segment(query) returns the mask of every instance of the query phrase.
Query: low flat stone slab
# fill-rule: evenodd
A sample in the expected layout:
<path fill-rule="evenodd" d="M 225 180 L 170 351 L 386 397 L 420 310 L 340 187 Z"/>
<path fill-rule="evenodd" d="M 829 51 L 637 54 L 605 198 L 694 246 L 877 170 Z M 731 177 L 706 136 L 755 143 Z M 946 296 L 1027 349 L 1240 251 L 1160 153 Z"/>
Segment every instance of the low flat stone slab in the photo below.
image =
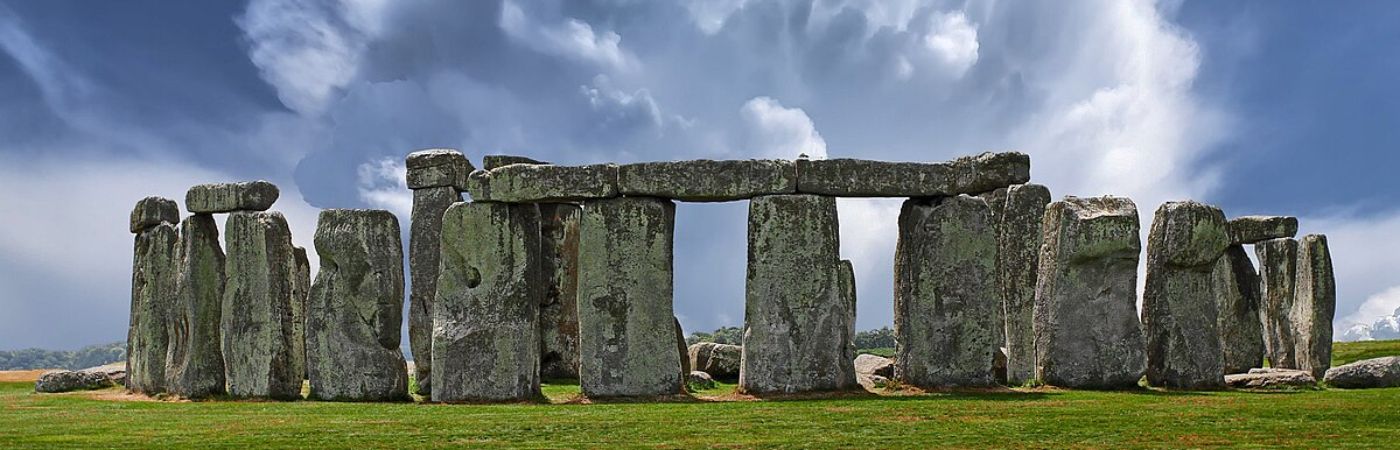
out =
<path fill-rule="evenodd" d="M 1400 356 L 1392 356 L 1369 359 L 1328 369 L 1323 380 L 1332 387 L 1345 388 L 1371 388 L 1400 387 Z"/>
<path fill-rule="evenodd" d="M 187 210 L 192 213 L 223 213 L 237 211 L 265 211 L 273 205 L 280 195 L 279 188 L 270 182 L 260 180 L 246 182 L 202 184 L 190 188 L 187 192 L 185 200 Z"/>
<path fill-rule="evenodd" d="M 1030 158 L 1021 152 L 989 153 L 939 163 L 893 162 L 853 159 L 797 160 L 798 176 L 797 192 L 852 197 L 929 197 L 979 193 L 1028 182 L 1030 177 Z"/>
<path fill-rule="evenodd" d="M 796 165 L 793 161 L 775 160 L 691 160 L 687 161 L 653 162 L 623 165 L 619 167 L 618 183 L 620 194 L 660 197 L 693 202 L 711 202 L 740 200 L 768 194 L 790 194 L 796 192 L 798 179 Z"/>
<path fill-rule="evenodd" d="M 578 166 L 512 164 L 489 170 L 473 171 L 468 178 L 466 188 L 473 201 L 486 202 L 529 203 L 552 203 L 611 198 L 617 196 L 618 165 L 612 164 L 601 164 Z"/>
<path fill-rule="evenodd" d="M 549 164 L 548 162 L 537 160 L 523 156 L 509 155 L 498 155 L 487 155 L 482 158 L 483 162 L 483 169 L 487 170 L 491 170 L 508 165 L 515 164 Z"/>
<path fill-rule="evenodd" d="M 129 229 L 131 233 L 137 233 L 163 223 L 174 224 L 180 221 L 178 205 L 175 201 L 165 198 L 151 196 L 138 201 L 130 216 Z"/>
<path fill-rule="evenodd" d="M 419 189 L 437 187 L 456 186 L 459 190 L 464 189 L 468 175 L 474 170 L 473 166 L 463 154 L 453 149 L 427 149 L 411 153 L 406 157 L 407 179 L 407 184 L 410 189 Z"/>
<path fill-rule="evenodd" d="M 856 357 L 854 361 L 855 370 L 858 375 L 877 375 L 888 378 L 893 376 L 894 368 L 894 363 L 893 359 L 883 357 L 869 354 L 861 354 Z"/>
<path fill-rule="evenodd" d="M 1226 224 L 1231 244 L 1251 244 L 1271 239 L 1284 238 L 1291 238 L 1295 236 L 1298 230 L 1298 222 L 1296 217 L 1280 216 L 1243 216 L 1231 220 Z"/>
<path fill-rule="evenodd" d="M 1245 373 L 1225 375 L 1225 382 L 1229 387 L 1239 389 L 1299 388 L 1306 387 L 1312 387 L 1316 385 L 1316 379 L 1306 371 L 1281 369 L 1263 370 L 1255 370 Z"/>
<path fill-rule="evenodd" d="M 101 389 L 114 386 L 114 382 L 107 374 L 100 372 L 59 370 L 44 373 L 37 380 L 35 386 L 35 392 L 42 393 L 57 393 L 81 390 Z"/>

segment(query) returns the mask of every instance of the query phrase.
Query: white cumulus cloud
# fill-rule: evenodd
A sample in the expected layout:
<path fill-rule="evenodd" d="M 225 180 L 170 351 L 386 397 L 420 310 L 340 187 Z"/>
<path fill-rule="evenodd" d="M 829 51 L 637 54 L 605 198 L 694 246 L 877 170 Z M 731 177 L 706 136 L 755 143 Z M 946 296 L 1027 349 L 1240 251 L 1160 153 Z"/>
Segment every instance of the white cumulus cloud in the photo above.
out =
<path fill-rule="evenodd" d="M 753 154 L 776 158 L 794 159 L 804 154 L 813 159 L 825 159 L 827 155 L 827 145 L 810 118 L 801 108 L 787 108 L 776 100 L 768 97 L 755 97 L 744 104 L 740 111 L 748 137 L 745 143 L 745 149 Z"/>

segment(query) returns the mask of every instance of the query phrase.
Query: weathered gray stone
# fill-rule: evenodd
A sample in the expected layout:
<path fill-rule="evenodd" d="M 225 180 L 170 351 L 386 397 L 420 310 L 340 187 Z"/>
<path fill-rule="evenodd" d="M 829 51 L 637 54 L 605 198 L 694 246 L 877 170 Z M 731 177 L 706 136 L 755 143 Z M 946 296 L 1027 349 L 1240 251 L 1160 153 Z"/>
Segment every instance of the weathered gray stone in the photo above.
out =
<path fill-rule="evenodd" d="M 686 378 L 686 383 L 690 389 L 712 389 L 716 387 L 716 382 L 710 374 L 700 371 L 692 371 L 687 373 Z"/>
<path fill-rule="evenodd" d="M 570 204 L 540 204 L 541 268 L 543 291 L 540 313 L 541 357 L 541 376 L 547 378 L 578 378 L 579 364 L 578 334 L 579 330 L 577 302 L 578 292 L 578 259 L 581 207 Z"/>
<path fill-rule="evenodd" d="M 798 192 L 853 197 L 932 197 L 985 192 L 1015 184 L 1026 183 L 1029 179 L 1030 160 L 1027 155 L 1015 152 L 1002 153 L 987 153 L 941 163 L 892 162 L 850 159 L 798 160 Z"/>
<path fill-rule="evenodd" d="M 628 197 L 586 202 L 583 207 L 578 262 L 578 306 L 580 361 L 580 386 L 585 396 L 596 397 L 669 395 L 682 392 L 680 356 L 674 347 L 673 272 L 674 203 L 668 200 L 645 197 Z"/>
<path fill-rule="evenodd" d="M 1136 309 L 1136 284 L 1138 260 L 1141 248 L 1138 215 L 1135 204 L 1130 199 L 1113 197 L 1079 198 L 1071 196 L 1049 205 L 1045 214 L 1034 310 L 1035 346 L 1037 357 L 1037 378 L 1050 385 L 1073 388 L 1134 388 L 1146 369 L 1145 342 Z"/>
<path fill-rule="evenodd" d="M 260 180 L 247 182 L 202 184 L 191 187 L 187 192 L 185 200 L 187 210 L 193 214 L 222 213 L 238 211 L 264 211 L 269 209 L 279 197 L 279 189 L 270 182 Z"/>
<path fill-rule="evenodd" d="M 391 212 L 379 210 L 327 209 L 320 212 L 314 241 L 320 260 L 320 268 L 307 301 L 306 322 L 306 364 L 311 399 L 344 401 L 383 401 L 408 399 L 406 364 L 400 349 L 401 337 L 404 279 L 402 247 L 398 220 Z"/>
<path fill-rule="evenodd" d="M 1272 368 L 1297 369 L 1301 367 L 1296 357 L 1295 332 L 1292 315 L 1294 304 L 1294 289 L 1297 272 L 1298 252 L 1298 242 L 1291 238 L 1280 238 L 1260 242 L 1254 245 L 1259 264 L 1261 307 L 1261 319 L 1265 344 L 1265 354 Z"/>
<path fill-rule="evenodd" d="M 144 198 L 138 202 L 130 215 L 129 231 L 134 234 L 163 223 L 174 224 L 178 223 L 180 214 L 178 204 L 172 200 L 154 196 Z"/>
<path fill-rule="evenodd" d="M 482 158 L 483 162 L 483 169 L 489 171 L 504 166 L 514 164 L 549 164 L 548 162 L 536 160 L 528 157 L 512 155 L 487 155 Z"/>
<path fill-rule="evenodd" d="M 1216 207 L 1192 201 L 1166 202 L 1157 209 L 1148 238 L 1146 280 L 1143 301 L 1142 322 L 1147 341 L 1147 380 L 1150 385 L 1183 389 L 1218 389 L 1224 387 L 1223 356 L 1217 324 L 1219 316 L 1211 278 L 1211 272 L 1229 244 L 1224 213 Z"/>
<path fill-rule="evenodd" d="M 636 195 L 669 198 L 683 201 L 706 202 L 742 200 L 760 195 L 796 193 L 798 175 L 794 161 L 777 160 L 690 160 L 686 161 L 652 162 L 623 165 L 619 167 L 619 193 L 626 195 Z"/>
<path fill-rule="evenodd" d="M 994 238 L 999 239 L 1004 225 L 1002 216 L 1005 212 L 1008 188 L 1001 188 L 976 195 L 985 201 L 989 208 Z M 999 347 L 1005 345 L 1007 337 L 1005 310 L 1005 301 L 1001 297 L 1001 283 L 999 268 L 994 275 L 995 291 L 998 296 L 998 304 L 993 308 L 995 316 L 993 331 L 994 335 L 993 339 Z M 998 269 L 1002 263 L 999 256 L 997 261 Z"/>
<path fill-rule="evenodd" d="M 718 379 L 734 380 L 739 376 L 742 360 L 742 347 L 736 345 L 701 342 L 688 346 L 687 354 L 688 365 L 695 371 L 703 371 Z"/>
<path fill-rule="evenodd" d="M 142 230 L 135 238 L 132 283 L 132 293 L 127 352 L 127 362 L 130 369 L 126 387 L 133 392 L 149 394 L 163 393 L 166 389 L 166 368 L 179 265 L 179 232 L 174 224 L 162 223 Z"/>
<path fill-rule="evenodd" d="M 863 388 L 870 390 L 878 389 L 884 387 L 888 382 L 888 377 L 878 375 L 857 373 L 857 383 Z"/>
<path fill-rule="evenodd" d="M 687 379 L 689 373 L 692 371 L 689 363 L 688 350 L 683 329 L 679 321 L 678 317 L 673 317 L 676 343 L 678 357 L 680 361 L 680 375 L 682 379 Z"/>
<path fill-rule="evenodd" d="M 746 308 L 739 390 L 754 394 L 850 389 L 856 385 L 850 331 L 853 319 L 846 277 L 839 260 L 838 221 L 834 197 L 813 195 L 776 195 L 755 197 L 749 204 Z"/>
<path fill-rule="evenodd" d="M 471 173 L 466 184 L 467 190 L 474 201 L 486 201 L 520 203 L 554 203 L 611 198 L 617 196 L 617 182 L 618 166 L 614 164 L 601 164 L 580 166 L 537 165 L 529 164 L 512 164 L 485 171 L 475 171 Z"/>
<path fill-rule="evenodd" d="M 1252 371 L 1248 373 L 1229 374 L 1224 376 L 1225 384 L 1232 388 L 1241 389 L 1265 389 L 1314 387 L 1317 379 L 1307 372 L 1298 370 L 1275 370 L 1264 372 L 1256 372 Z"/>
<path fill-rule="evenodd" d="M 504 401 L 536 398 L 540 395 L 538 322 L 541 291 L 539 269 L 539 209 L 534 205 L 475 203 L 454 203 L 443 215 L 440 267 L 434 303 L 432 354 L 432 400 L 440 402 L 484 401 Z"/>
<path fill-rule="evenodd" d="M 42 393 L 58 393 L 82 390 L 100 389 L 115 386 L 114 382 L 108 375 L 99 372 L 56 370 L 43 373 L 37 380 L 35 384 L 35 392 Z"/>
<path fill-rule="evenodd" d="M 1225 374 L 1242 373 L 1262 365 L 1264 354 L 1263 332 L 1260 319 L 1259 277 L 1244 248 L 1239 245 L 1231 245 L 1216 263 L 1212 273 L 1212 292 L 1216 299 L 1218 315 L 1217 326 L 1220 337 Z"/>
<path fill-rule="evenodd" d="M 1004 318 L 1007 380 L 1008 384 L 1018 386 L 1035 378 L 1034 311 L 1039 252 L 1042 240 L 1042 224 L 1045 211 L 1051 200 L 1050 191 L 1044 186 L 1036 184 L 1021 184 L 1008 187 L 1005 207 L 999 218 L 997 237 L 998 253 L 997 278 Z"/>
<path fill-rule="evenodd" d="M 998 384 L 1007 385 L 1008 383 L 1007 372 L 1007 355 L 1005 347 L 999 347 L 994 351 L 993 358 L 993 378 Z"/>
<path fill-rule="evenodd" d="M 1299 369 L 1308 371 L 1315 377 L 1323 377 L 1330 367 L 1332 348 L 1333 322 L 1336 306 L 1336 287 L 1328 243 L 1325 235 L 1306 235 L 1299 241 L 1297 275 L 1295 282 L 1295 299 L 1292 311 L 1292 321 L 1294 325 L 1295 355 Z"/>
<path fill-rule="evenodd" d="M 855 334 L 855 323 L 857 302 L 856 291 L 856 284 L 853 265 L 849 260 L 840 260 L 837 267 L 837 290 L 841 295 L 846 307 L 846 326 L 841 340 L 847 344 L 843 354 L 852 358 L 856 355 Z"/>
<path fill-rule="evenodd" d="M 293 247 L 293 264 L 289 267 L 293 270 L 292 281 L 292 293 L 293 335 L 292 339 L 293 351 L 293 373 L 307 380 L 306 324 L 310 289 L 312 284 L 309 261 L 306 251 L 303 247 Z"/>
<path fill-rule="evenodd" d="M 221 247 L 217 223 L 211 215 L 200 214 L 187 217 L 181 225 L 181 252 L 166 366 L 167 392 L 189 398 L 201 398 L 225 393 L 225 369 L 221 349 L 220 328 L 225 280 L 225 256 Z"/>
<path fill-rule="evenodd" d="M 415 363 L 416 389 L 418 394 L 431 397 L 432 341 L 434 300 L 439 272 L 440 247 L 443 213 L 452 205 L 462 201 L 457 187 L 445 186 L 432 188 L 415 189 L 410 227 L 409 264 L 411 285 L 408 322 L 410 347 Z"/>
<path fill-rule="evenodd" d="M 439 187 L 455 187 L 460 190 L 465 188 L 467 176 L 475 169 L 468 159 L 455 149 L 428 149 L 410 153 L 406 158 L 406 164 L 407 172 L 406 176 L 407 186 L 411 189 L 421 189 Z"/>
<path fill-rule="evenodd" d="M 1364 360 L 1328 369 L 1325 374 L 1324 381 L 1332 387 L 1351 389 L 1362 388 L 1375 388 L 1400 387 L 1400 356 L 1390 356 Z"/>
<path fill-rule="evenodd" d="M 280 211 L 236 211 L 228 216 L 225 227 L 226 233 L 225 288 L 222 305 L 220 330 L 228 394 L 237 397 L 257 397 L 279 399 L 300 399 L 303 378 L 294 372 L 293 359 L 292 277 L 293 247 L 287 223 Z"/>
<path fill-rule="evenodd" d="M 1235 245 L 1252 244 L 1270 239 L 1285 238 L 1291 238 L 1296 235 L 1298 228 L 1298 222 L 1295 217 L 1281 216 L 1246 216 L 1233 219 L 1228 222 L 1227 227 L 1230 242 Z"/>
<path fill-rule="evenodd" d="M 854 367 L 857 374 L 872 375 L 879 375 L 887 378 L 893 376 L 894 370 L 894 360 L 892 359 L 870 354 L 859 354 L 854 361 Z"/>
<path fill-rule="evenodd" d="M 990 210 L 985 201 L 978 198 L 962 195 L 935 199 L 911 199 L 905 202 L 899 218 L 899 234 L 895 258 L 895 327 L 896 351 L 895 378 L 910 385 L 923 387 L 989 386 L 995 384 L 993 376 L 993 352 L 1002 345 L 995 340 L 995 310 L 1001 302 L 996 290 L 997 243 Z"/>

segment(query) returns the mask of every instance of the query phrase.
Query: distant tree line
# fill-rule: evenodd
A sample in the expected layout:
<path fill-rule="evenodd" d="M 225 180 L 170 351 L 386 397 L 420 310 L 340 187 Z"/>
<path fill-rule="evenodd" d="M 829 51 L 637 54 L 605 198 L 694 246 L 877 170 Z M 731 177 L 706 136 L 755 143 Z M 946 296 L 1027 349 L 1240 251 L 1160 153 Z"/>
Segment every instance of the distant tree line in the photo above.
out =
<path fill-rule="evenodd" d="M 855 345 L 858 350 L 885 348 L 893 348 L 895 344 L 893 330 L 887 326 L 879 329 L 856 332 L 855 339 Z M 693 332 L 686 338 L 687 344 L 693 344 L 701 342 L 712 342 L 724 344 L 742 345 L 742 329 L 738 327 L 721 327 L 712 332 Z"/>
<path fill-rule="evenodd" d="M 60 369 L 77 370 L 117 362 L 124 361 L 126 357 L 126 345 L 124 341 L 106 344 L 89 346 L 75 351 L 53 351 L 34 348 L 10 351 L 0 351 L 0 370 L 17 370 Z"/>

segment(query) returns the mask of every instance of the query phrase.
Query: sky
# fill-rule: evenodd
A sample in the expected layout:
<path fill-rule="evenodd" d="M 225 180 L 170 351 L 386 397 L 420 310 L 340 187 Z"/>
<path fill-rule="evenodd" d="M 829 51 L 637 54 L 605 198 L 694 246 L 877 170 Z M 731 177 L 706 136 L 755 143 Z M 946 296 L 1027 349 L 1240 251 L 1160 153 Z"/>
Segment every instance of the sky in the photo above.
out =
<path fill-rule="evenodd" d="M 1190 198 L 1218 205 L 1229 215 L 1298 215 L 1303 233 L 1328 234 L 1338 281 L 1337 329 L 1391 314 L 1400 304 L 1400 184 L 1393 176 L 1400 150 L 1400 3 L 1378 0 L 1341 2 L 1081 0 L 1059 2 L 874 0 L 308 1 L 188 2 L 0 1 L 0 226 L 0 350 L 34 347 L 68 349 L 125 338 L 133 241 L 125 220 L 136 200 L 152 194 L 182 200 L 189 185 L 263 178 L 278 184 L 295 243 L 311 250 L 317 212 L 324 208 L 379 208 L 395 212 L 406 231 L 412 195 L 404 185 L 403 156 L 420 147 L 457 147 L 478 165 L 482 155 L 506 152 L 564 164 L 694 159 L 843 157 L 939 162 L 988 150 L 1018 150 L 1032 155 L 1032 181 L 1049 186 L 1054 197 L 1114 194 L 1134 199 L 1146 230 L 1158 204 Z M 746 202 L 677 206 L 674 307 L 687 332 L 743 325 Z M 900 199 L 841 199 L 841 251 L 856 267 L 859 330 L 892 325 L 893 253 Z"/>

